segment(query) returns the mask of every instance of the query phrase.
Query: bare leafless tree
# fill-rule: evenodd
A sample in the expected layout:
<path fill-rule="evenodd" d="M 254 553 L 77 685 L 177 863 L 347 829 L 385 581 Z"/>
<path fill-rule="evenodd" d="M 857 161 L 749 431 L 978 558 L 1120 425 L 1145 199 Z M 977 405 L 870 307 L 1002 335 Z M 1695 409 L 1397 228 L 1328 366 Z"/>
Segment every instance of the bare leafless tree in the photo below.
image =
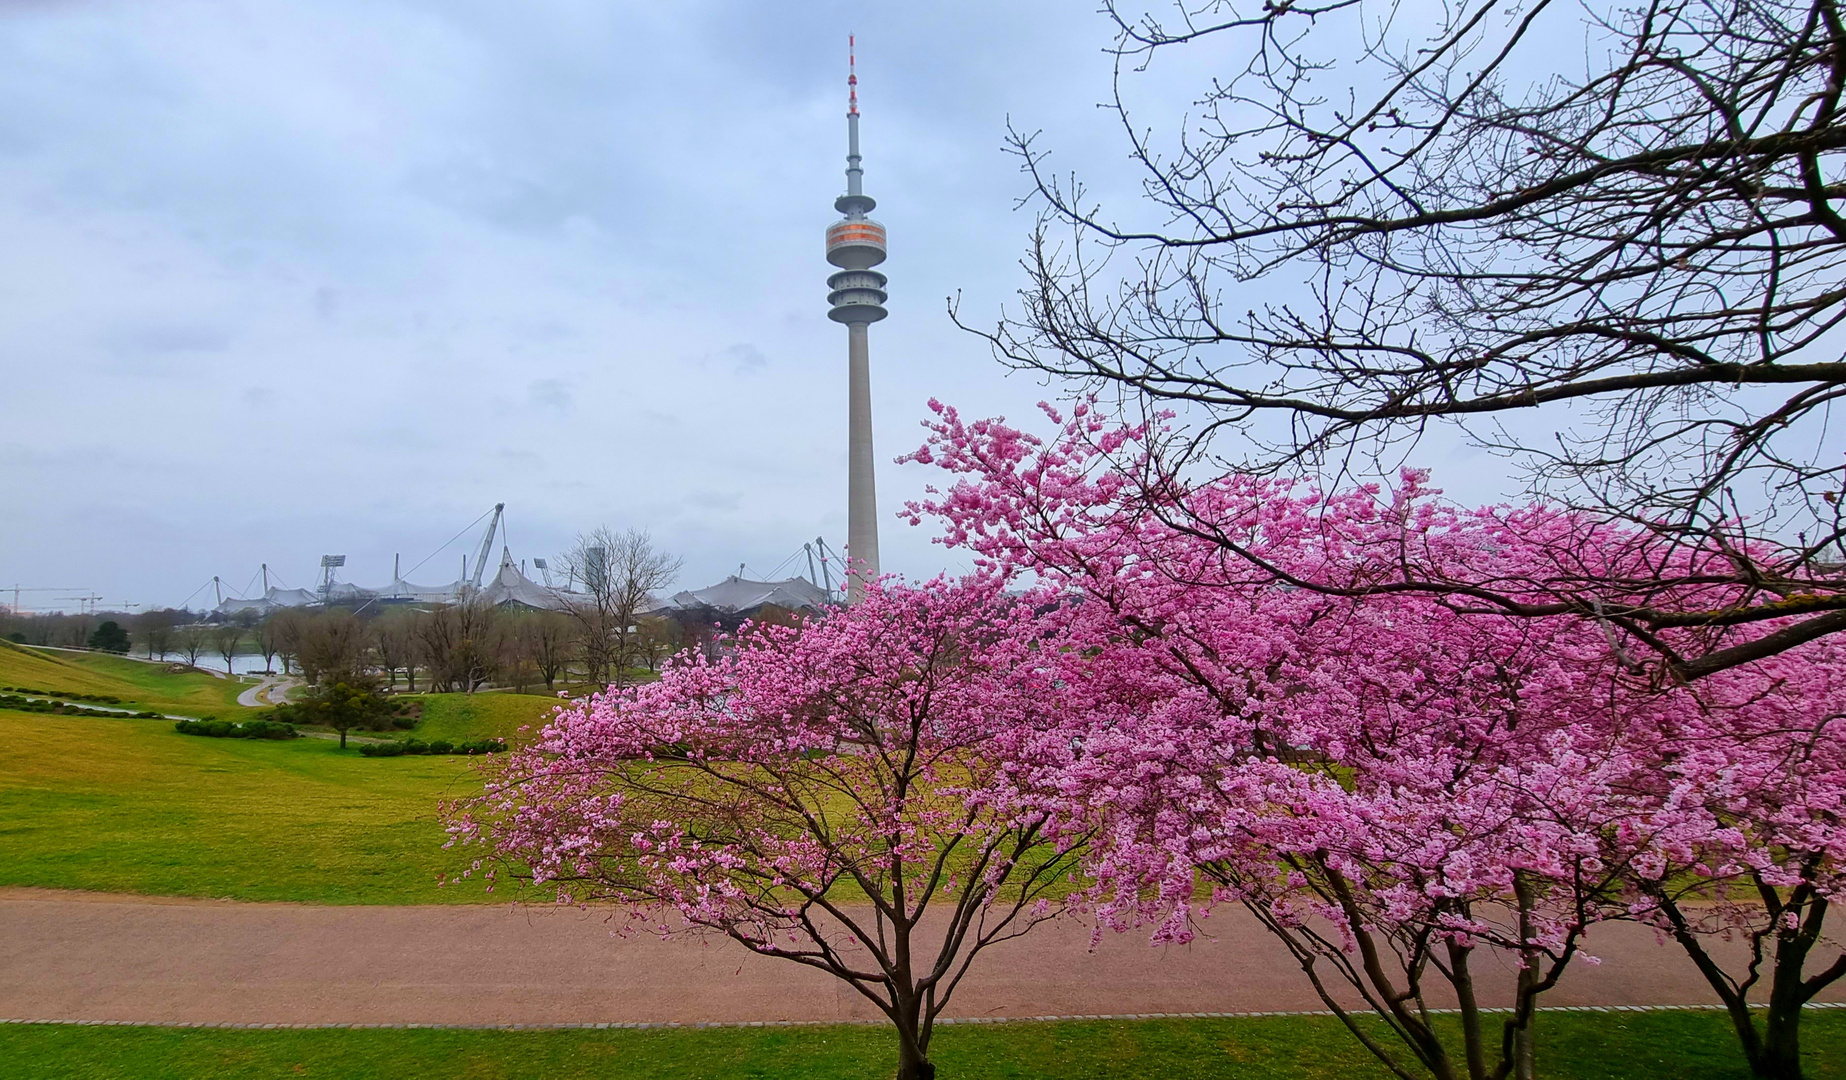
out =
<path fill-rule="evenodd" d="M 176 613 L 169 609 L 155 609 L 142 612 L 135 616 L 133 625 L 136 634 L 142 642 L 149 659 L 165 660 L 173 647 L 174 629 L 177 619 Z"/>
<path fill-rule="evenodd" d="M 272 612 L 263 625 L 263 632 L 283 664 L 284 675 L 290 674 L 295 660 L 300 655 L 303 624 L 307 617 L 305 612 L 289 609 Z"/>
<path fill-rule="evenodd" d="M 529 685 L 543 678 L 538 668 L 536 654 L 537 643 L 534 622 L 537 613 L 529 611 L 505 611 L 501 617 L 502 629 L 496 637 L 495 664 L 498 682 L 510 687 L 517 693 L 524 693 Z"/>
<path fill-rule="evenodd" d="M 582 590 L 574 593 L 557 592 L 577 627 L 579 644 L 591 681 L 623 683 L 626 668 L 639 658 L 640 618 L 656 594 L 674 580 L 683 565 L 679 558 L 656 549 L 646 530 L 629 529 L 619 533 L 603 527 L 582 535 L 560 561 Z"/>
<path fill-rule="evenodd" d="M 528 639 L 531 658 L 548 691 L 555 692 L 558 678 L 566 673 L 574 651 L 572 618 L 556 612 L 533 612 L 524 622 L 522 630 Z"/>
<path fill-rule="evenodd" d="M 387 676 L 387 689 L 394 689 L 398 671 L 408 665 L 413 665 L 415 652 L 413 631 L 414 613 L 405 608 L 386 612 L 367 625 L 377 665 Z M 411 668 L 410 689 L 414 692 L 414 667 Z"/>
<path fill-rule="evenodd" d="M 187 665 L 196 667 L 200 657 L 206 653 L 210 645 L 212 629 L 203 623 L 189 623 L 178 628 L 178 650 L 186 659 Z"/>
<path fill-rule="evenodd" d="M 499 610 L 475 599 L 431 610 L 416 622 L 417 649 L 426 668 L 432 689 L 472 693 L 491 679 L 497 668 L 501 623 Z"/>
<path fill-rule="evenodd" d="M 1329 482 L 1392 472 L 1434 425 L 1446 425 L 1513 464 L 1534 494 L 1729 560 L 1728 591 L 1686 590 L 1676 581 L 1545 581 L 1546 603 L 1477 596 L 1510 611 L 1598 613 L 1654 648 L 1677 677 L 1693 678 L 1846 629 L 1845 462 L 1828 420 L 1846 388 L 1839 322 L 1846 310 L 1846 128 L 1839 107 L 1846 76 L 1846 30 L 1836 0 L 1655 0 L 1639 3 L 1472 0 L 1412 10 L 1378 0 L 1249 3 L 1185 0 L 1156 17 L 1110 2 L 1117 72 L 1111 106 L 1142 177 L 1142 200 L 1103 207 L 1071 176 L 1054 173 L 1041 137 L 1017 130 L 1012 138 L 1042 209 L 1020 310 L 981 332 L 1005 362 L 1114 394 L 1132 412 L 1179 411 L 1177 436 L 1161 446 L 1161 477 L 1182 476 L 1189 465 L 1314 474 Z M 1182 50 L 1215 66 L 1193 112 L 1164 140 L 1130 104 L 1138 75 Z M 1694 652 L 1664 646 L 1662 630 L 1696 628 Z M 1475 582 L 1428 581 L 1382 585 L 1442 590 Z"/>
<path fill-rule="evenodd" d="M 295 622 L 299 651 L 299 662 L 304 677 L 311 683 L 326 681 L 353 681 L 364 675 L 369 665 L 367 636 L 359 619 L 350 611 L 336 609 L 317 612 Z"/>
<path fill-rule="evenodd" d="M 686 642 L 680 623 L 673 619 L 661 616 L 643 616 L 639 623 L 638 658 L 651 672 L 657 672 L 661 660 L 683 648 Z"/>
<path fill-rule="evenodd" d="M 274 661 L 278 653 L 278 638 L 277 627 L 272 618 L 266 618 L 256 623 L 252 630 L 252 641 L 258 652 L 264 659 L 264 671 L 273 671 Z"/>
<path fill-rule="evenodd" d="M 456 619 L 450 616 L 447 608 L 438 608 L 424 613 L 415 624 L 416 652 L 428 674 L 428 683 L 432 691 L 446 692 L 452 689 L 451 679 L 452 657 L 459 644 L 459 627 Z"/>
<path fill-rule="evenodd" d="M 228 620 L 213 628 L 211 636 L 214 649 L 223 660 L 227 676 L 232 674 L 235 657 L 244 639 L 245 627 L 235 620 Z"/>

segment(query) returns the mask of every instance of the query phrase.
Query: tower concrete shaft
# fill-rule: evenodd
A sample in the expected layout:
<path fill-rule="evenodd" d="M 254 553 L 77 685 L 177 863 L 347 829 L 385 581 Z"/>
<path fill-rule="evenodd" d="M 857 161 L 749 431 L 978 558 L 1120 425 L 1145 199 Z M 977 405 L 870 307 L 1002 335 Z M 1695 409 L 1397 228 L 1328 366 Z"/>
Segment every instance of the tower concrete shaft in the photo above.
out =
<path fill-rule="evenodd" d="M 886 259 L 886 231 L 882 225 L 866 216 L 877 204 L 863 192 L 856 92 L 856 70 L 849 37 L 849 84 L 847 193 L 836 199 L 835 209 L 845 216 L 827 230 L 827 260 L 840 270 L 828 277 L 830 318 L 847 326 L 849 371 L 848 522 L 847 555 L 850 567 L 847 583 L 847 603 L 856 603 L 863 595 L 866 583 L 879 575 L 879 559 L 869 364 L 869 324 L 886 318 L 886 275 L 872 269 Z"/>
<path fill-rule="evenodd" d="M 863 595 L 865 584 L 880 572 L 869 362 L 868 323 L 848 323 L 849 362 L 848 545 L 848 554 L 852 568 L 847 583 L 849 603 L 856 603 Z"/>

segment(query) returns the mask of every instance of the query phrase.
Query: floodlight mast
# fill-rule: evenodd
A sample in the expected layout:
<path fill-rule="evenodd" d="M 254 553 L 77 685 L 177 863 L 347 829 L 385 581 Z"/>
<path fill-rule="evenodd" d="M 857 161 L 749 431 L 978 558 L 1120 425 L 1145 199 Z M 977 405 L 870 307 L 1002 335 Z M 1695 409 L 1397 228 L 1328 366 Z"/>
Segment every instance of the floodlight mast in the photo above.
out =
<path fill-rule="evenodd" d="M 331 598 L 334 570 L 345 565 L 346 555 L 322 555 L 321 566 L 323 570 L 322 597 L 322 606 L 327 607 L 331 605 Z"/>
<path fill-rule="evenodd" d="M 826 259 L 841 270 L 828 277 L 830 318 L 847 326 L 849 333 L 849 395 L 848 524 L 847 553 L 850 559 L 847 582 L 848 604 L 862 597 L 865 584 L 879 574 L 879 558 L 869 371 L 868 324 L 886 318 L 887 277 L 873 268 L 886 260 L 886 228 L 867 216 L 877 204 L 863 192 L 863 173 L 859 142 L 855 39 L 849 36 L 847 193 L 836 199 L 835 208 L 845 216 L 826 231 Z"/>

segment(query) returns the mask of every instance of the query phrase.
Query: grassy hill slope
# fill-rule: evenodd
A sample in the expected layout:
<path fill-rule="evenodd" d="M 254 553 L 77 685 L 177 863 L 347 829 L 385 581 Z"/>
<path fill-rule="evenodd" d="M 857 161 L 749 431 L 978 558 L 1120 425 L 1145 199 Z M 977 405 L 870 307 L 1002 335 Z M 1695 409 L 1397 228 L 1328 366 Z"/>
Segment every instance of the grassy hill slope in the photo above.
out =
<path fill-rule="evenodd" d="M 0 640 L 0 685 L 47 691 L 117 697 L 127 706 L 189 714 L 225 714 L 240 709 L 235 700 L 246 684 L 201 673 L 169 674 L 163 665 L 96 653 L 33 649 Z"/>
<path fill-rule="evenodd" d="M 459 757 L 365 758 L 323 739 L 268 742 L 183 736 L 163 721 L 62 717 L 0 711 L 0 870 L 0 884 L 252 900 L 382 904 L 479 902 L 491 899 L 478 884 L 438 888 L 437 875 L 463 861 L 440 847 L 446 839 L 435 817 L 440 799 L 476 789 L 471 759 Z"/>
<path fill-rule="evenodd" d="M 424 695 L 414 699 L 423 704 L 423 717 L 409 735 L 427 742 L 440 739 L 456 743 L 469 742 L 485 738 L 519 739 L 519 728 L 530 725 L 532 735 L 543 727 L 560 700 L 550 696 L 505 693 L 465 694 L 454 693 Z"/>

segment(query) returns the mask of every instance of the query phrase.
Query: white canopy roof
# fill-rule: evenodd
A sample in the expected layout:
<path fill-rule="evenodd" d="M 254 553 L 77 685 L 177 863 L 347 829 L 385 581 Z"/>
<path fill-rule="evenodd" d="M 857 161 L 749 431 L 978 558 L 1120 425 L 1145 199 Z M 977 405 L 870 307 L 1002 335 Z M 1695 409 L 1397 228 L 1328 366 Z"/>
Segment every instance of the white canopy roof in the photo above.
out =
<path fill-rule="evenodd" d="M 756 581 L 733 575 L 706 589 L 682 591 L 674 594 L 654 611 L 690 610 L 704 607 L 728 614 L 747 612 L 770 604 L 792 610 L 807 609 L 820 610 L 830 605 L 830 597 L 822 588 L 804 578 L 796 577 L 774 582 Z"/>

